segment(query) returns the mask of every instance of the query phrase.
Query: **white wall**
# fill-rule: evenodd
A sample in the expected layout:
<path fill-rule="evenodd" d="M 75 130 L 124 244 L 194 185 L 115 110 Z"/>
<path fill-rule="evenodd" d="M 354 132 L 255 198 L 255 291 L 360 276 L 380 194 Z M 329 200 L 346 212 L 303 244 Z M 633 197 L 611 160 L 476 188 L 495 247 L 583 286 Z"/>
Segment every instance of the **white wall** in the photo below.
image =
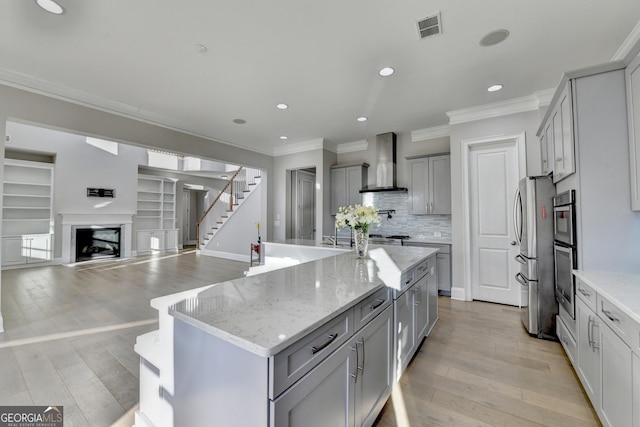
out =
<path fill-rule="evenodd" d="M 527 175 L 538 175 L 541 171 L 539 144 L 536 133 L 540 123 L 540 114 L 537 110 L 528 112 L 459 124 L 451 126 L 451 154 L 452 218 L 452 287 L 465 288 L 464 279 L 464 274 L 469 265 L 469 261 L 465 258 L 463 249 L 464 245 L 463 237 L 464 223 L 463 200 L 463 167 L 461 141 L 467 139 L 512 134 L 525 133 L 527 156 Z M 465 295 L 465 299 L 470 299 L 471 295 Z"/>
<path fill-rule="evenodd" d="M 10 122 L 6 126 L 6 133 L 11 136 L 11 144 L 7 144 L 5 149 L 27 150 L 45 153 L 55 153 L 55 159 L 53 197 L 53 213 L 55 222 L 54 231 L 56 236 L 60 236 L 62 231 L 60 213 L 91 214 L 135 214 L 137 197 L 136 188 L 138 165 L 140 158 L 138 149 L 120 144 L 117 156 L 85 143 L 85 138 L 77 135 Z M 99 198 L 86 196 L 87 187 L 115 189 L 116 198 Z M 54 258 L 61 258 L 62 239 L 55 237 Z"/>

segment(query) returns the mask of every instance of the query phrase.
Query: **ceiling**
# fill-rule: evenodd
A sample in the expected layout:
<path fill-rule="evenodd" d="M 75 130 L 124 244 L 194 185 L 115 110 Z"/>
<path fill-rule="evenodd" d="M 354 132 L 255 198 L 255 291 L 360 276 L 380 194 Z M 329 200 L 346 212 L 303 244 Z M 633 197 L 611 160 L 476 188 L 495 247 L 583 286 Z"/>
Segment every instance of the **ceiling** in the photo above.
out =
<path fill-rule="evenodd" d="M 41 10 L 33 0 L 5 0 L 0 3 L 0 82 L 55 94 L 270 155 L 290 145 L 321 141 L 331 149 L 339 144 L 363 140 L 388 131 L 405 132 L 448 124 L 446 112 L 518 98 L 557 86 L 563 72 L 611 60 L 640 20 L 639 0 L 615 0 L 592 2 L 581 0 L 549 0 L 527 1 L 501 0 L 268 0 L 191 0 L 182 3 L 168 0 L 59 0 L 66 13 L 57 16 Z M 440 12 L 443 34 L 420 40 L 416 21 Z M 506 28 L 511 35 L 499 45 L 484 47 L 478 43 L 484 34 Z M 378 70 L 387 65 L 397 70 L 391 77 L 379 77 Z M 502 91 L 489 93 L 485 89 L 496 82 L 505 85 Z M 290 105 L 285 111 L 275 108 L 278 102 Z M 356 122 L 358 116 L 368 116 L 367 122 Z M 234 119 L 243 119 L 246 124 L 234 124 Z"/>

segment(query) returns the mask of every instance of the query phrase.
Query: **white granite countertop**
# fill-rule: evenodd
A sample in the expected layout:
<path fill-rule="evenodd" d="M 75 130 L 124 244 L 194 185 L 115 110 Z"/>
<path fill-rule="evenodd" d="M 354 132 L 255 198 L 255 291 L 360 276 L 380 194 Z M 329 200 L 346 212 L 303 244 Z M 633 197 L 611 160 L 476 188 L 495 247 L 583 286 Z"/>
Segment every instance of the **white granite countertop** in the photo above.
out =
<path fill-rule="evenodd" d="M 640 275 L 595 271 L 590 271 L 574 270 L 574 275 L 582 280 L 590 286 L 598 293 L 615 304 L 623 311 L 633 319 L 640 324 Z"/>
<path fill-rule="evenodd" d="M 169 313 L 176 318 L 258 355 L 268 357 L 277 353 L 318 327 L 356 304 L 383 286 L 400 287 L 400 273 L 417 265 L 423 259 L 433 255 L 439 250 L 430 248 L 374 245 L 370 247 L 368 259 L 358 259 L 352 251 L 286 268 L 217 284 L 169 308 Z"/>

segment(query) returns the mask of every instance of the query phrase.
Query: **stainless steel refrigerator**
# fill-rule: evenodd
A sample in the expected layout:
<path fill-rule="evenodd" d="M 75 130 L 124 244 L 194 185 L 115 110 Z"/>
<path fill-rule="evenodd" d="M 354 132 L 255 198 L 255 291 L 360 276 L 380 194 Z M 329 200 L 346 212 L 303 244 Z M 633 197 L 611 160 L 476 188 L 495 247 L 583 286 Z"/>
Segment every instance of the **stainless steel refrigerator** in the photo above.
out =
<path fill-rule="evenodd" d="M 558 312 L 558 305 L 555 298 L 554 274 L 553 231 L 553 198 L 555 190 L 551 177 L 547 176 L 523 178 L 519 183 L 519 188 L 515 198 L 514 215 L 514 221 L 517 242 L 520 246 L 520 253 L 515 257 L 520 266 L 520 270 L 515 279 L 521 284 L 523 293 L 522 321 L 529 334 L 539 338 L 556 339 L 555 326 L 555 319 Z"/>

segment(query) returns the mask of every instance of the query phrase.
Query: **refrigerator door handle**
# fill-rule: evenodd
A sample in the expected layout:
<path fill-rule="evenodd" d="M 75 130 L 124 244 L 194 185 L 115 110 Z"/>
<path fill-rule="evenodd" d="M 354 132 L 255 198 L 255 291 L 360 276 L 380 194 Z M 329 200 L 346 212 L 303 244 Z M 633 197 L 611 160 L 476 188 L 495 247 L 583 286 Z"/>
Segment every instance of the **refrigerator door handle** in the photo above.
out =
<path fill-rule="evenodd" d="M 514 229 L 516 240 L 520 245 L 522 241 L 522 235 L 521 231 L 522 223 L 522 207 L 520 190 L 518 189 L 515 194 L 513 212 Z M 520 207 L 520 210 L 517 208 Z"/>
<path fill-rule="evenodd" d="M 527 265 L 528 263 L 526 259 L 520 254 L 518 254 L 517 256 L 516 254 L 515 260 L 519 263 L 523 265 Z"/>
<path fill-rule="evenodd" d="M 528 286 L 528 283 L 526 279 L 521 273 L 517 273 L 515 277 L 517 282 L 524 286 Z"/>

